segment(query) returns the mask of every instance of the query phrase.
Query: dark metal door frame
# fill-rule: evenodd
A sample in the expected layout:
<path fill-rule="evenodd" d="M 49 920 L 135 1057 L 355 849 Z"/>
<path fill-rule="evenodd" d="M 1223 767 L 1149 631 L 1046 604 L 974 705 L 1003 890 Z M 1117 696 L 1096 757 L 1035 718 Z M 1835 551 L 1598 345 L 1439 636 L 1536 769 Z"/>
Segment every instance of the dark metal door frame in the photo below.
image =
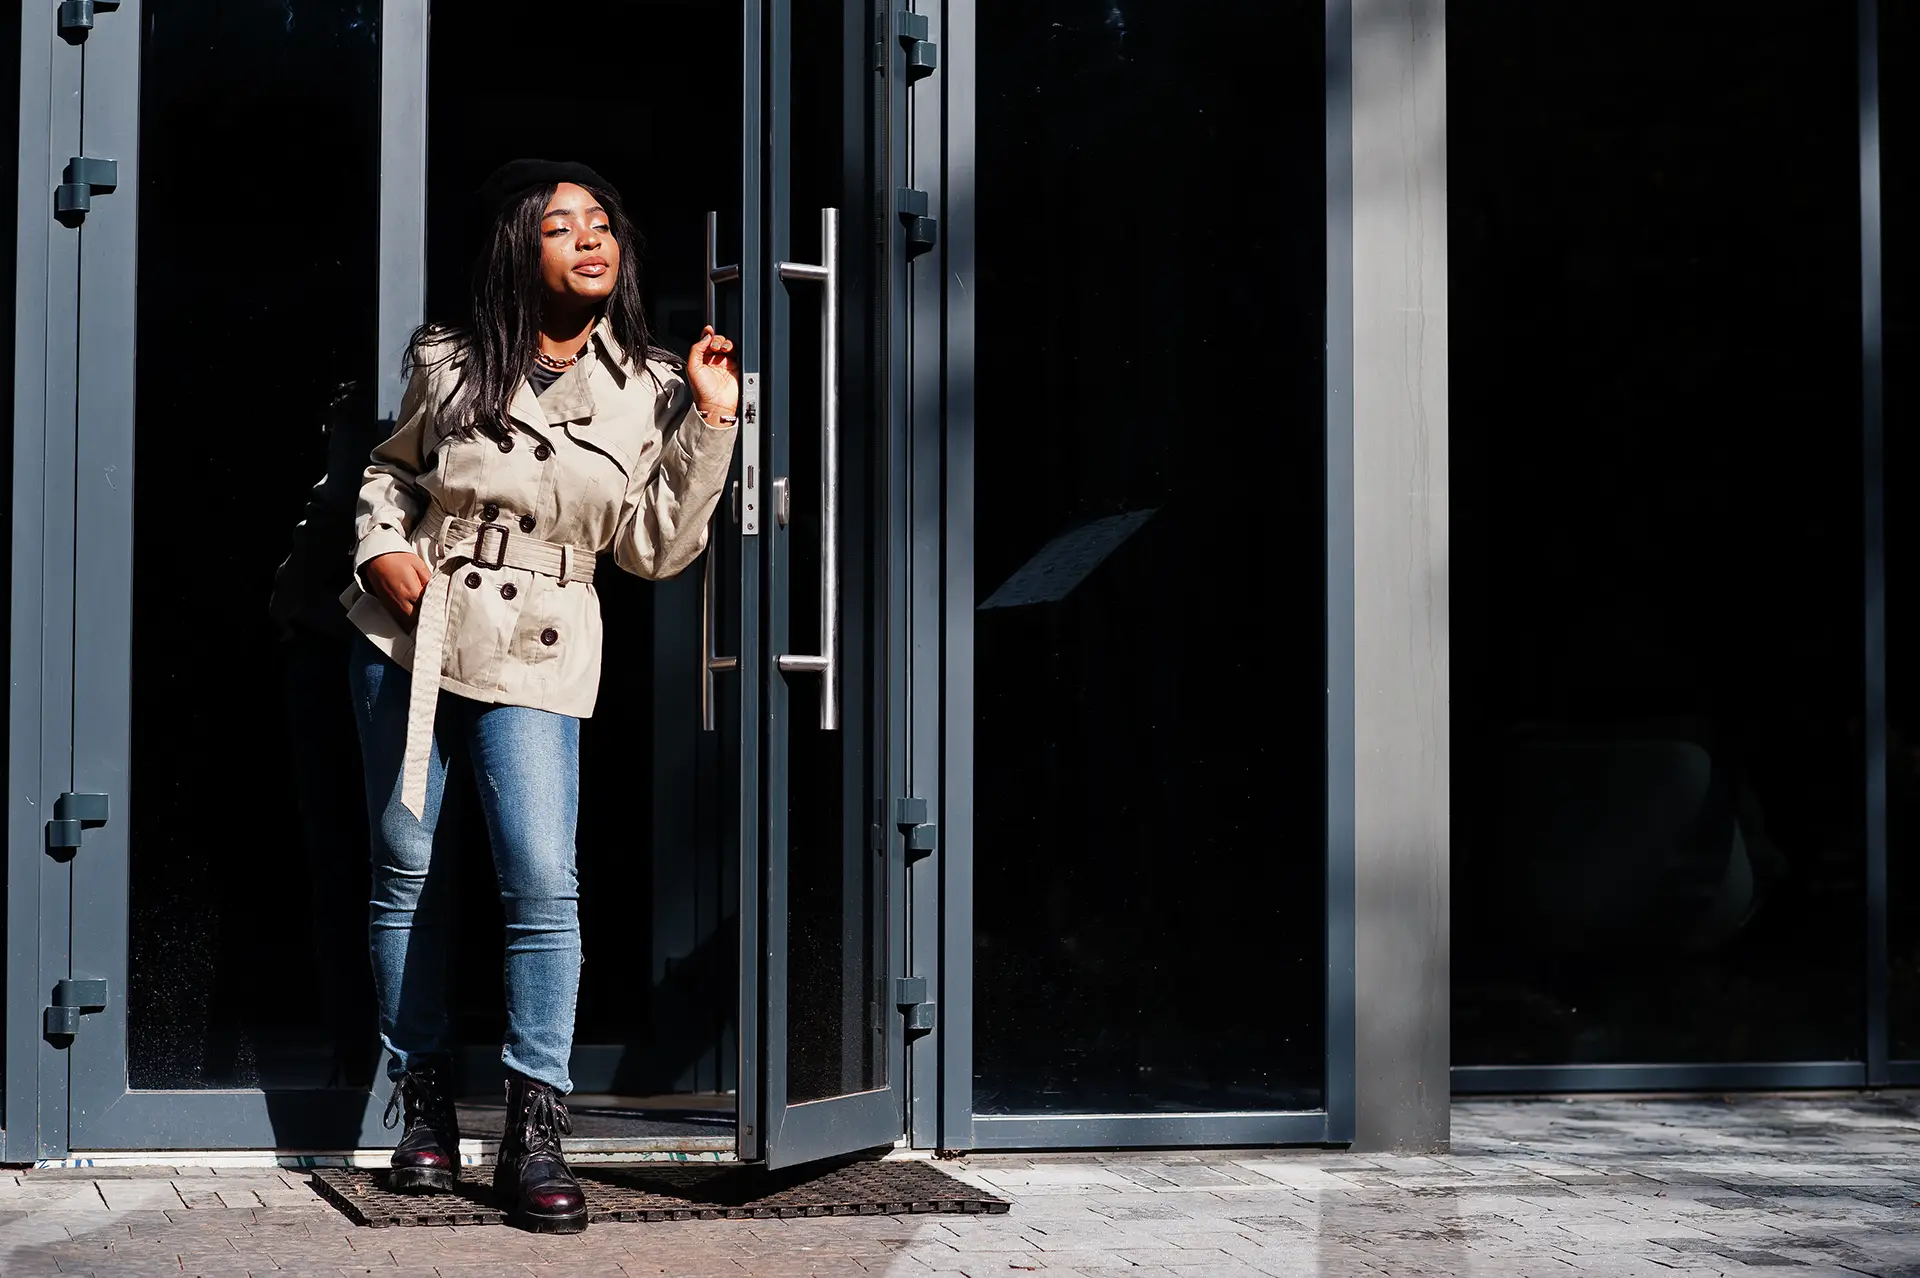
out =
<path fill-rule="evenodd" d="M 72 862 L 70 975 L 107 981 L 106 1006 L 83 1016 L 79 1031 L 64 1048 L 68 1075 L 68 1124 L 62 1141 L 41 1141 L 48 1154 L 70 1149 L 255 1148 L 334 1148 L 382 1144 L 378 1115 L 385 1097 L 335 1089 L 277 1093 L 260 1089 L 130 1090 L 126 1006 L 129 954 L 132 578 L 136 333 L 142 2 L 130 0 L 100 17 L 83 44 L 87 67 L 82 105 L 89 148 L 118 162 L 118 194 L 95 199 L 82 228 L 78 336 L 83 365 L 77 409 L 73 617 L 72 789 L 109 795 L 112 818 L 87 834 Z M 43 1074 L 43 1115 L 56 1104 Z M 395 19 L 421 0 L 389 5 Z"/>
<path fill-rule="evenodd" d="M 941 70 L 927 84 L 942 90 L 915 103 L 914 128 L 927 180 L 939 182 L 942 244 L 913 275 L 915 493 L 916 596 L 915 779 L 939 774 L 938 857 L 916 867 L 914 970 L 938 980 L 941 1026 L 914 1048 L 913 1144 L 934 1149 L 1141 1147 L 1350 1143 L 1355 1129 L 1353 510 L 1352 0 L 1325 0 L 1326 470 L 1326 891 L 1324 1104 L 1314 1110 L 1265 1112 L 976 1115 L 973 1110 L 972 1001 L 973 966 L 974 476 L 980 460 L 972 375 L 980 342 L 974 314 L 978 0 L 921 0 L 940 50 Z"/>
<path fill-rule="evenodd" d="M 66 45 L 52 33 L 52 6 L 31 6 L 22 17 L 30 48 L 47 47 L 48 57 L 23 59 L 20 290 L 16 390 L 15 685 L 35 694 L 14 696 L 13 819 L 9 863 L 11 941 L 7 1115 L 9 1157 L 60 1157 L 73 1149 L 378 1147 L 384 1091 L 129 1090 L 125 990 L 129 952 L 129 822 L 135 331 L 142 3 L 130 0 L 102 19 L 83 44 Z M 738 709 L 740 886 L 739 1156 L 787 1165 L 895 1140 L 902 1133 L 902 1038 L 897 1022 L 888 1035 L 886 1087 L 848 1097 L 789 1106 L 785 1091 L 784 808 L 759 801 L 757 782 L 781 774 L 782 759 L 760 759 L 760 734 L 784 751 L 783 698 L 761 605 L 784 605 L 784 582 L 762 578 L 783 560 L 766 537 L 758 553 L 738 553 Z M 388 0 L 382 17 L 381 232 L 377 328 L 383 352 L 420 320 L 424 303 L 427 0 Z M 740 266 L 742 367 L 778 366 L 762 348 L 785 316 L 781 286 L 766 269 L 786 216 L 788 118 L 767 108 L 785 102 L 788 0 L 743 0 L 743 126 Z M 877 796 L 897 789 L 901 625 L 887 621 L 865 697 L 878 714 L 848 728 L 872 733 L 874 772 L 849 787 Z M 82 154 L 82 109 L 88 148 L 119 161 L 119 196 L 100 199 L 79 231 L 44 220 L 50 191 L 66 153 Z M 42 854 L 43 823 L 58 792 L 71 789 L 110 795 L 114 819 L 88 832 L 80 856 L 57 862 Z M 107 1006 L 84 1014 L 79 1036 L 49 1044 L 23 1010 L 46 1001 L 52 981 L 70 976 L 108 981 Z M 901 971 L 904 909 L 898 887 L 901 838 L 888 839 L 889 914 L 885 925 L 883 975 Z M 377 370 L 378 411 L 394 414 L 401 388 L 394 369 Z M 892 535 L 873 557 L 871 589 L 881 589 L 896 560 Z M 768 402 L 767 452 L 783 446 L 778 408 Z M 866 840 L 865 804 L 847 809 L 848 836 Z M 862 49 L 848 63 L 853 77 L 867 65 Z M 892 618 L 895 597 L 875 614 Z M 73 332 L 72 345 L 46 336 Z"/>
<path fill-rule="evenodd" d="M 1857 1058 L 1839 1060 L 1595 1063 L 1572 1062 L 1536 1065 L 1455 1065 L 1451 1071 L 1454 1094 L 1599 1091 L 1651 1091 L 1828 1089 L 1920 1084 L 1920 1061 L 1891 1059 L 1892 988 L 1889 943 L 1889 896 L 1886 503 L 1884 464 L 1883 268 L 1885 231 L 1881 203 L 1879 0 L 1855 0 L 1854 13 L 1860 226 L 1861 390 L 1862 575 L 1863 697 L 1861 712 L 1864 777 L 1861 791 L 1865 906 L 1861 919 L 1864 1009 Z"/>
<path fill-rule="evenodd" d="M 759 855 L 762 797 L 758 726 L 762 715 L 763 622 L 760 607 L 765 543 L 771 540 L 764 475 L 745 476 L 745 463 L 764 464 L 769 434 L 751 397 L 767 360 L 763 328 L 767 241 L 759 212 L 764 207 L 762 179 L 765 122 L 762 78 L 766 43 L 765 0 L 741 0 L 741 151 L 738 256 L 741 326 L 737 337 L 743 382 L 742 430 L 753 436 L 734 463 L 745 492 L 759 495 L 759 518 L 731 526 L 758 529 L 751 539 L 743 530 L 737 538 L 739 632 L 734 671 L 739 711 L 733 722 L 738 767 L 721 775 L 737 783 L 740 794 L 738 822 L 730 835 L 737 868 L 737 982 L 736 1157 L 744 1162 L 760 1159 L 766 1140 L 758 1082 L 763 1060 L 760 1014 L 761 879 Z M 724 518 L 716 518 L 716 529 L 729 526 Z"/>
<path fill-rule="evenodd" d="M 59 669 L 81 673 L 72 710 L 74 770 L 26 787 L 18 768 L 31 757 L 16 750 L 15 795 L 72 788 L 108 793 L 116 819 L 88 833 L 84 853 L 72 863 L 72 908 L 87 926 L 45 938 L 58 963 L 43 962 L 35 986 L 50 984 L 49 968 L 74 975 L 108 980 L 108 1007 L 86 1016 L 83 1032 L 59 1048 L 35 1085 L 8 1089 L 19 1104 L 37 1095 L 42 1119 L 37 1154 L 60 1155 L 71 1149 L 257 1148 L 326 1149 L 379 1147 L 391 1141 L 379 1122 L 389 1087 L 381 1079 L 371 1096 L 347 1090 L 131 1090 L 128 1086 L 124 988 L 130 947 L 127 800 L 130 767 L 131 573 L 139 95 L 141 4 L 129 1 L 103 18 L 82 47 L 91 65 L 84 102 L 97 150 L 119 159 L 121 196 L 96 201 L 80 243 L 87 290 L 67 303 L 89 363 L 77 410 L 79 461 L 92 479 L 76 486 L 71 455 L 63 477 L 47 470 L 49 518 L 58 520 L 62 498 L 78 505 L 61 554 L 58 533 L 16 538 L 16 546 L 48 545 L 48 589 L 87 583 L 49 616 L 80 618 L 68 663 L 51 627 L 35 630 Z M 425 314 L 428 0 L 387 0 L 381 17 L 381 160 L 377 412 L 395 418 L 404 384 L 391 358 Z M 741 250 L 743 359 L 753 368 L 759 321 L 760 24 L 758 0 L 744 0 Z M 746 678 L 734 694 L 725 739 L 738 743 L 741 804 L 736 849 L 756 850 L 758 689 Z M 735 547 L 742 671 L 758 669 L 759 563 Z M 49 195 L 37 172 L 21 181 L 22 227 L 37 226 Z M 741 1088 L 741 1154 L 752 1157 L 756 1095 Z M 745 1079 L 756 1056 L 751 1016 L 743 1015 L 739 1047 Z M 65 881 L 55 881 L 61 900 L 41 900 L 38 920 L 66 920 Z M 745 963 L 741 991 L 743 1013 L 756 1008 L 755 964 Z M 753 913 L 742 918 L 743 957 L 757 952 Z M 44 810 L 16 812 L 16 827 L 31 821 L 36 843 Z M 39 576 L 16 567 L 16 591 L 38 586 Z M 714 525 L 715 542 L 739 531 L 723 514 Z M 17 828 L 11 845 L 22 864 L 29 843 Z M 742 891 L 754 892 L 750 858 L 743 858 Z M 15 642 L 15 662 L 37 657 L 37 649 Z M 44 320 L 20 325 L 21 334 L 47 332 Z M 28 705 L 15 698 L 16 739 Z M 33 1054 L 16 1044 L 9 1061 L 30 1061 Z M 39 482 L 40 470 L 25 468 L 19 482 Z M 16 996 L 13 1034 L 24 1039 Z M 16 599 L 16 618 L 36 614 Z M 24 894 L 10 898 L 24 913 Z"/>
<path fill-rule="evenodd" d="M 81 230 L 54 221 L 51 198 L 68 158 L 84 154 L 80 97 L 87 46 L 62 40 L 56 28 L 56 8 L 51 4 L 22 6 L 17 185 L 11 615 L 4 1130 L 4 1161 L 26 1162 L 65 1151 L 67 1124 L 66 1056 L 42 1031 L 41 1009 L 49 1002 L 54 981 L 67 977 L 71 865 L 47 856 L 43 827 L 57 796 L 71 786 L 74 426 L 78 392 L 77 343 Z"/>
<path fill-rule="evenodd" d="M 769 141 L 766 234 L 770 261 L 781 264 L 767 275 L 767 464 L 770 477 L 792 474 L 790 369 L 814 353 L 791 350 L 789 318 L 796 308 L 816 305 L 815 289 L 827 289 L 822 430 L 837 419 L 841 433 L 870 423 L 875 498 L 884 508 L 869 522 L 847 504 L 830 467 L 818 493 L 791 492 L 790 501 L 822 503 L 823 560 L 839 577 L 822 580 L 819 645 L 789 624 L 790 533 L 780 519 L 770 520 L 764 553 L 767 575 L 764 827 L 763 1064 L 760 1157 L 776 1168 L 895 1143 L 905 1126 L 904 1021 L 882 991 L 855 991 L 872 999 L 884 1023 L 884 1083 L 869 1090 L 798 1103 L 789 1100 L 788 910 L 790 681 L 820 680 L 823 706 L 836 706 L 835 685 L 844 693 L 846 711 L 825 736 L 842 743 L 843 758 L 864 757 L 868 766 L 845 776 L 841 835 L 852 855 L 876 856 L 885 894 L 879 935 L 861 938 L 875 947 L 874 982 L 887 992 L 905 967 L 904 839 L 887 814 L 870 811 L 904 790 L 904 600 L 899 584 L 904 536 L 904 421 L 892 390 L 904 352 L 892 293 L 903 264 L 904 236 L 890 195 L 877 210 L 850 162 L 836 184 L 843 206 L 835 215 L 822 210 L 822 257 L 811 264 L 793 262 L 792 0 L 766 0 Z M 895 166 L 890 95 L 871 88 L 876 73 L 887 86 L 903 75 L 888 9 L 844 5 L 842 119 L 846 148 L 875 147 L 873 187 L 892 193 Z M 835 292 L 845 286 L 851 255 L 870 252 L 875 216 L 888 229 L 874 280 L 853 312 L 876 307 L 874 324 L 847 323 Z M 872 359 L 887 372 L 883 379 L 844 379 L 837 356 L 840 343 L 864 340 L 876 333 Z M 848 535 L 866 523 L 876 529 L 876 545 L 860 548 Z M 849 733 L 868 733 L 864 752 L 847 747 Z M 839 452 L 829 435 L 822 455 L 837 464 Z M 848 598 L 872 598 L 870 609 L 842 604 Z M 858 631 L 868 616 L 875 633 Z M 847 680 L 847 651 L 856 654 Z"/>

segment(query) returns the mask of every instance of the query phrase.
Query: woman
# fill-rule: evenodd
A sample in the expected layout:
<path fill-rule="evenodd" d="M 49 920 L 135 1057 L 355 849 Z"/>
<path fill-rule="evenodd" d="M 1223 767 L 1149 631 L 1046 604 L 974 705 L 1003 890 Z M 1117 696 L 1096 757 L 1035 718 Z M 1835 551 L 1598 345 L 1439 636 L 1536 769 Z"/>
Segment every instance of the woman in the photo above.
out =
<path fill-rule="evenodd" d="M 398 432 L 374 450 L 358 500 L 356 585 L 344 599 L 361 634 L 351 672 L 362 740 L 372 837 L 371 945 L 382 1031 L 402 1129 L 389 1184 L 409 1193 L 452 1189 L 460 1139 L 447 1079 L 449 1032 L 445 995 L 451 877 L 434 838 L 449 766 L 473 766 L 491 840 L 506 922 L 507 1120 L 494 1182 L 522 1226 L 563 1233 L 586 1227 L 585 1203 L 561 1150 L 580 961 L 575 861 L 579 724 L 596 702 L 602 627 L 593 581 L 599 551 L 642 578 L 670 578 L 698 556 L 734 450 L 738 380 L 728 339 L 707 328 L 683 364 L 649 347 L 632 232 L 614 188 L 583 165 L 523 160 L 502 167 L 482 189 L 494 226 L 475 268 L 470 316 L 464 325 L 426 324 L 415 334 Z"/>

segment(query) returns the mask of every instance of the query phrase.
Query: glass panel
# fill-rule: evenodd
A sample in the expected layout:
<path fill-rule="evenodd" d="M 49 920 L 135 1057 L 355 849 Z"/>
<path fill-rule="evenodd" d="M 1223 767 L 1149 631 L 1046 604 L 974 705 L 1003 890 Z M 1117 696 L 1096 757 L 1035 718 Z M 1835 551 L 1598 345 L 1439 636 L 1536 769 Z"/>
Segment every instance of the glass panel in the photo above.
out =
<path fill-rule="evenodd" d="M 1461 7 L 1449 14 L 1449 126 L 1451 215 L 1454 750 L 1454 1058 L 1461 1065 L 1857 1059 L 1863 1045 L 1863 678 L 1857 141 L 1853 11 L 1775 1 L 1730 16 L 1720 5 L 1666 5 L 1655 23 L 1642 12 L 1556 5 Z"/>
<path fill-rule="evenodd" d="M 885 1086 L 885 1021 L 876 1018 L 876 980 L 883 976 L 887 899 L 883 864 L 867 846 L 868 774 L 881 763 L 869 751 L 871 673 L 866 638 L 877 621 L 867 580 L 880 542 L 873 477 L 882 455 L 880 426 L 868 405 L 880 372 L 866 353 L 873 317 L 869 185 L 859 178 L 870 152 L 864 84 L 844 82 L 845 47 L 868 48 L 860 7 L 796 0 L 792 7 L 790 248 L 795 261 L 821 262 L 821 208 L 840 208 L 841 326 L 839 497 L 841 728 L 820 730 L 820 676 L 787 675 L 788 847 L 787 1100 L 796 1103 Z M 791 297 L 788 394 L 792 522 L 783 535 L 789 550 L 789 651 L 818 654 L 821 617 L 820 284 L 783 284 Z"/>
<path fill-rule="evenodd" d="M 148 0 L 143 12 L 133 669 L 129 1083 L 136 1088 L 362 1085 L 372 1076 L 374 1028 L 366 949 L 367 850 L 358 751 L 345 682 L 347 637 L 338 595 L 348 581 L 353 496 L 372 412 L 378 187 L 378 51 L 375 0 L 297 0 L 239 4 L 200 0 Z M 322 473 L 350 481 L 309 490 Z"/>
<path fill-rule="evenodd" d="M 1884 322 L 1887 634 L 1889 885 L 1891 968 L 1891 1055 L 1896 1059 L 1920 1059 L 1920 809 L 1920 664 L 1914 656 L 1920 645 L 1920 439 L 1920 266 L 1920 57 L 1920 8 L 1896 0 L 1879 5 Z"/>
<path fill-rule="evenodd" d="M 593 585 L 601 601 L 606 643 L 598 704 L 582 729 L 578 860 L 583 961 L 573 1066 L 577 1130 L 600 1137 L 731 1137 L 737 975 L 735 838 L 721 834 L 739 823 L 737 767 L 722 782 L 720 751 L 737 748 L 737 673 L 718 676 L 721 732 L 702 731 L 699 704 L 701 561 L 669 583 L 640 582 L 604 560 Z M 472 213 L 472 193 L 497 164 L 526 155 L 586 162 L 618 188 L 643 239 L 643 288 L 654 344 L 683 356 L 703 326 L 707 211 L 720 211 L 722 259 L 731 263 L 738 242 L 740 93 L 737 56 L 712 58 L 698 96 L 699 127 L 714 141 L 710 162 L 689 163 L 683 133 L 690 119 L 662 87 L 685 82 L 688 49 L 737 49 L 740 7 L 726 2 L 622 4 L 595 10 L 590 44 L 619 52 L 620 74 L 594 78 L 591 118 L 606 123 L 573 130 L 540 75 L 501 74 L 501 32 L 512 31 L 514 57 L 528 67 L 559 67 L 579 62 L 582 30 L 533 0 L 462 0 L 434 5 L 430 40 L 428 314 L 439 319 L 462 316 L 481 233 Z M 458 860 L 460 907 L 452 1002 L 457 1040 L 466 1045 L 466 1123 L 479 1135 L 499 1131 L 502 916 L 487 835 L 464 773 L 457 808 L 469 815 L 470 853 Z M 726 558 L 717 576 L 720 652 L 737 652 L 737 571 L 728 506 L 723 501 L 714 533 Z M 738 288 L 720 289 L 722 325 L 739 323 Z"/>
<path fill-rule="evenodd" d="M 1325 861 L 1323 304 L 1325 279 L 1322 5 L 1298 0 L 1212 5 L 1204 22 L 1169 0 L 1114 6 L 984 0 L 979 11 L 977 445 L 975 1112 L 1263 1111 L 1318 1107 L 1324 1089 Z"/>

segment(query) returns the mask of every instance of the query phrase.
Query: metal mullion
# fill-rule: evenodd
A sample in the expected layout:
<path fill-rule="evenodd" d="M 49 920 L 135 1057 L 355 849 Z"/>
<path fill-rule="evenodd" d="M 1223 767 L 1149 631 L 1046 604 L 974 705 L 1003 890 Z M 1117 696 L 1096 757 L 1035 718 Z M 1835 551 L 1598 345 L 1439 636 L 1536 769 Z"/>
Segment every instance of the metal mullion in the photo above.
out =
<path fill-rule="evenodd" d="M 761 1089 L 765 1052 L 761 999 L 762 930 L 760 865 L 763 803 L 760 739 L 760 699 L 767 682 L 763 667 L 761 623 L 763 568 L 778 530 L 772 521 L 762 518 L 763 536 L 738 538 L 739 581 L 737 659 L 738 716 L 731 728 L 737 737 L 739 811 L 733 840 L 737 873 L 737 979 L 736 1154 L 741 1161 L 763 1158 L 766 1138 Z M 743 372 L 762 371 L 771 348 L 761 322 L 766 301 L 763 165 L 764 6 L 761 0 L 742 0 L 740 226 L 741 359 Z M 757 429 L 767 441 L 772 401 L 766 400 Z M 763 441 L 761 461 L 763 475 L 773 456 Z M 771 486 L 760 482 L 763 495 Z"/>
<path fill-rule="evenodd" d="M 763 721 L 763 854 L 760 860 L 766 880 L 761 886 L 763 940 L 760 954 L 762 990 L 763 1152 L 773 1150 L 787 1110 L 787 978 L 788 728 L 791 697 L 775 655 L 789 650 L 789 530 L 777 515 L 769 527 L 762 558 L 767 577 L 761 596 L 766 613 L 761 630 L 766 649 L 761 661 L 767 701 Z M 766 0 L 766 98 L 762 105 L 769 150 L 765 163 L 768 186 L 764 196 L 766 261 L 776 263 L 791 259 L 791 109 L 790 104 L 791 0 Z M 763 459 L 770 475 L 784 477 L 790 492 L 790 298 L 776 270 L 766 271 L 766 368 L 763 383 Z"/>
<path fill-rule="evenodd" d="M 1857 0 L 1857 70 L 1860 203 L 1862 472 L 1864 517 L 1864 704 L 1866 889 L 1866 1082 L 1879 1086 L 1889 1081 L 1889 989 L 1887 714 L 1884 428 L 1882 320 L 1883 258 L 1879 123 L 1878 0 Z"/>
<path fill-rule="evenodd" d="M 1324 19 L 1326 356 L 1323 401 L 1325 440 L 1325 542 L 1324 619 L 1326 842 L 1324 1060 L 1323 1096 L 1327 1115 L 1326 1140 L 1342 1143 L 1353 1140 L 1356 1125 L 1355 894 L 1354 552 L 1353 259 L 1352 0 L 1327 0 Z"/>
<path fill-rule="evenodd" d="M 14 430 L 7 936 L 7 1017 L 4 1102 L 5 1160 L 20 1163 L 65 1152 L 68 1114 L 67 1057 L 42 1036 L 42 1007 L 53 982 L 68 975 L 71 870 L 45 854 L 44 822 L 53 800 L 71 782 L 74 426 L 77 386 L 78 234 L 51 217 L 52 196 L 67 158 L 81 153 L 82 53 L 56 34 L 54 5 L 22 6 L 16 223 Z"/>
<path fill-rule="evenodd" d="M 938 1148 L 964 1150 L 977 1144 L 973 1097 L 974 974 L 975 604 L 976 431 L 974 418 L 976 174 L 978 0 L 947 0 L 929 26 L 938 25 L 943 66 L 936 76 L 942 86 L 941 177 L 943 189 L 937 322 L 925 339 L 942 338 L 938 410 L 942 460 L 940 665 L 941 803 L 933 808 L 939 823 L 940 1028 Z"/>
<path fill-rule="evenodd" d="M 109 794 L 112 820 L 87 834 L 85 845 L 73 859 L 71 911 L 87 925 L 73 929 L 70 947 L 72 976 L 107 978 L 110 988 L 106 1010 L 88 1015 L 69 1048 L 70 1148 L 92 1145 L 89 1127 L 127 1092 L 127 1001 L 130 964 L 130 800 L 133 525 L 136 297 L 140 176 L 139 134 L 140 32 L 145 4 L 129 0 L 90 32 L 83 46 L 82 153 L 118 161 L 117 191 L 95 199 L 80 228 L 79 340 L 84 362 L 76 396 L 73 678 L 73 789 Z"/>
<path fill-rule="evenodd" d="M 875 733 L 868 796 L 848 809 L 850 827 L 864 829 L 854 814 L 889 805 L 893 795 L 911 794 L 911 543 L 908 525 L 911 448 L 907 438 L 906 260 L 892 193 L 906 178 L 907 103 L 891 4 L 869 0 L 866 21 L 847 34 L 844 64 L 845 132 L 850 144 L 845 166 L 851 190 L 880 192 L 860 210 L 879 247 L 865 256 L 864 291 L 858 298 L 868 344 L 861 372 L 882 430 L 879 457 L 870 461 L 881 530 L 869 559 L 867 595 L 878 623 L 878 646 L 866 684 L 875 702 L 868 715 Z M 910 958 L 913 899 L 903 836 L 888 812 L 877 819 L 883 842 L 879 861 L 884 905 L 879 934 L 868 939 L 877 960 L 887 1084 L 899 1103 L 897 1131 L 906 1133 L 912 1092 L 904 1021 L 892 994 L 894 977 L 919 973 Z M 874 42 L 884 45 L 884 71 L 877 86 L 863 56 Z"/>
<path fill-rule="evenodd" d="M 905 424 L 907 535 L 905 602 L 908 619 L 905 683 L 906 793 L 924 801 L 937 824 L 944 800 L 941 739 L 942 465 L 942 316 L 946 248 L 941 242 L 900 269 L 893 334 L 902 370 L 897 402 Z M 944 837 L 937 837 L 935 852 L 905 870 L 908 899 L 907 974 L 926 978 L 936 1004 L 935 1027 L 915 1042 L 908 1066 L 910 1144 L 924 1149 L 941 1146 L 941 1068 L 953 1008 L 942 973 L 941 884 L 947 854 Z M 887 177 L 883 191 L 903 185 L 926 191 L 929 208 L 951 235 L 951 221 L 946 217 L 942 138 L 947 74 L 938 71 L 909 89 L 905 74 L 893 75 L 888 89 L 898 99 L 900 184 Z M 930 41 L 943 43 L 944 6 L 936 0 L 923 0 L 919 12 L 928 19 Z"/>

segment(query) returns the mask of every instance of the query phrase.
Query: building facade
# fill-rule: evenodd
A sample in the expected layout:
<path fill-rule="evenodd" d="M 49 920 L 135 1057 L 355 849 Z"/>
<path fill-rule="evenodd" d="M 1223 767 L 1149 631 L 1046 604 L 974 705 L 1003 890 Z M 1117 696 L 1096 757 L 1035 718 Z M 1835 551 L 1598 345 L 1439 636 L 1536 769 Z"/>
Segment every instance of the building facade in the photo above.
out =
<path fill-rule="evenodd" d="M 1911 749 L 1901 731 L 1900 360 L 1907 105 L 1895 74 L 1914 25 L 1894 4 L 1608 16 L 1386 0 L 1214 4 L 661 0 L 560 19 L 547 6 L 419 0 L 31 0 L 4 61 L 18 67 L 4 1089 L 6 1162 L 229 1149 L 333 1154 L 387 1144 L 365 952 L 366 833 L 337 596 L 358 459 L 398 410 L 406 335 L 458 305 L 475 234 L 465 195 L 514 155 L 585 159 L 619 184 L 644 233 L 649 313 L 671 346 L 712 320 L 741 344 L 748 406 L 732 485 L 699 565 L 662 585 L 600 579 L 609 642 L 600 708 L 585 729 L 580 869 L 586 959 L 574 1069 L 583 1152 L 796 1163 L 899 1143 L 935 1150 L 1294 1144 L 1442 1148 L 1452 1091 L 1883 1085 L 1920 1078 L 1907 977 L 1920 935 L 1899 855 Z M 462 908 L 455 995 L 471 1121 L 483 1137 L 499 1074 L 499 920 L 479 822 L 447 876 Z"/>

